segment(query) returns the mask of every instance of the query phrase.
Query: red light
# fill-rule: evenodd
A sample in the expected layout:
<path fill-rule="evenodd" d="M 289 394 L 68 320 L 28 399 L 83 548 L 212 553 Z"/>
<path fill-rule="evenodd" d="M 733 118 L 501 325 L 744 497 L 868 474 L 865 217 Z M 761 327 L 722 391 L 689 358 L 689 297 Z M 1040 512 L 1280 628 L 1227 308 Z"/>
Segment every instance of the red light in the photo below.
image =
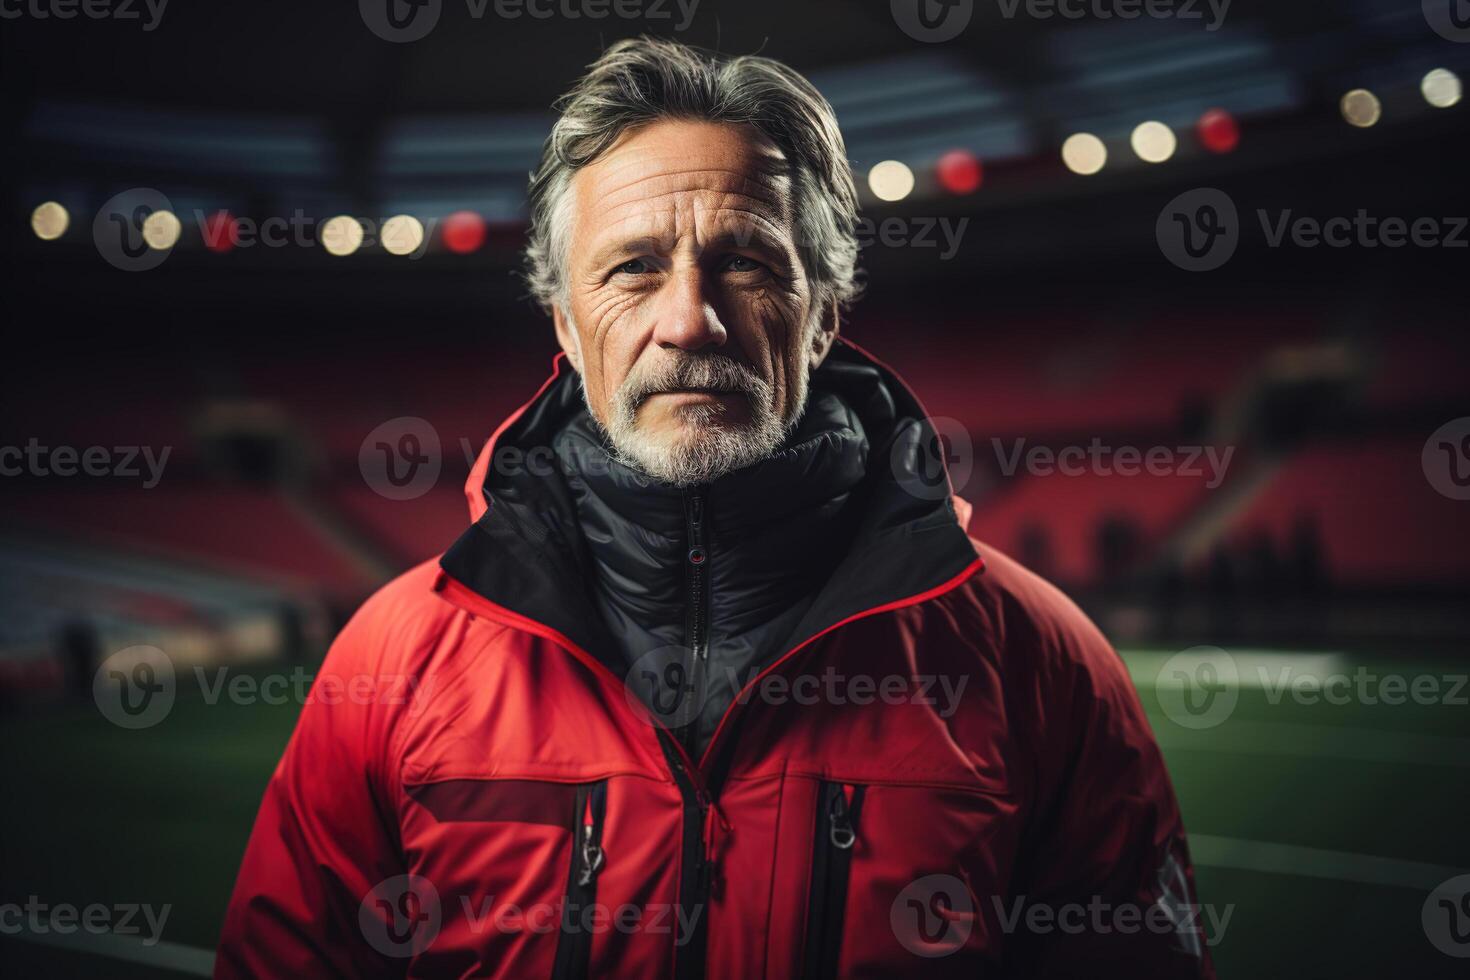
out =
<path fill-rule="evenodd" d="M 205 246 L 214 253 L 223 254 L 232 250 L 238 242 L 238 222 L 227 210 L 219 210 L 209 215 L 205 220 L 201 229 Z"/>
<path fill-rule="evenodd" d="M 948 191 L 954 194 L 963 195 L 972 193 L 981 186 L 983 179 L 983 171 L 981 163 L 973 154 L 965 150 L 953 150 L 942 155 L 936 164 L 936 171 L 939 182 Z"/>
<path fill-rule="evenodd" d="M 478 214 L 471 211 L 458 211 L 447 216 L 442 223 L 442 241 L 449 251 L 459 254 L 468 254 L 477 250 L 483 245 L 486 235 L 485 220 Z"/>
<path fill-rule="evenodd" d="M 1238 145 L 1240 136 L 1239 126 L 1234 118 L 1223 109 L 1210 109 L 1201 116 L 1195 129 L 1201 144 L 1209 151 L 1221 154 L 1230 152 Z"/>

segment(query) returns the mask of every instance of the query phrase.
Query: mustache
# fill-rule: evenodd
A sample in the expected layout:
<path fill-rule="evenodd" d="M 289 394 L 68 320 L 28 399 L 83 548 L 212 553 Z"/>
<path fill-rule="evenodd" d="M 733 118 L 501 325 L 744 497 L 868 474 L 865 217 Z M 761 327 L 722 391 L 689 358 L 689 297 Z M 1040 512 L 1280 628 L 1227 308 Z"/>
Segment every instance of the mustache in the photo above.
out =
<path fill-rule="evenodd" d="M 701 389 L 719 392 L 739 393 L 758 401 L 765 400 L 771 385 L 750 367 L 722 354 L 698 355 L 684 355 L 661 361 L 656 366 L 626 380 L 622 394 L 625 404 L 635 408 L 653 395 L 681 389 Z"/>

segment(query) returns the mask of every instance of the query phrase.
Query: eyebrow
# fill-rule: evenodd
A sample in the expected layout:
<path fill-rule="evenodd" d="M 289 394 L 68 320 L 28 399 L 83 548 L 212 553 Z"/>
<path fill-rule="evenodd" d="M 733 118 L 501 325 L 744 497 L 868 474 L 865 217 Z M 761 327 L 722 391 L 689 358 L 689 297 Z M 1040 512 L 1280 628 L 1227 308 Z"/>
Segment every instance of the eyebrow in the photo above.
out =
<path fill-rule="evenodd" d="M 717 250 L 733 246 L 757 249 L 783 256 L 786 251 L 782 240 L 760 222 L 754 222 L 737 229 L 723 230 L 708 241 L 705 250 Z M 669 239 L 655 235 L 641 235 L 635 237 L 612 241 L 596 251 L 591 260 L 591 268 L 601 269 L 620 256 L 645 254 L 666 255 L 670 250 Z"/>

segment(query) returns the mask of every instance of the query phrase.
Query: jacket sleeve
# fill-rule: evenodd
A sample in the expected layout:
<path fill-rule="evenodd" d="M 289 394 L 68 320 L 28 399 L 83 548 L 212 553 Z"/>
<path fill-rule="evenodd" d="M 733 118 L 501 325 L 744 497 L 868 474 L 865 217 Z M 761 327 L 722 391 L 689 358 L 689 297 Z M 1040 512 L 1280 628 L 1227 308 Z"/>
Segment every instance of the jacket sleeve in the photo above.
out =
<path fill-rule="evenodd" d="M 359 910 L 368 894 L 385 879 L 403 874 L 390 806 L 385 804 L 379 770 L 388 724 L 375 704 L 385 674 L 376 651 L 385 647 L 370 609 L 372 600 L 349 622 L 331 648 L 307 696 L 296 729 L 266 789 L 227 910 L 215 964 L 214 977 L 374 977 L 402 975 L 404 961 L 380 954 L 368 941 L 359 924 Z"/>
<path fill-rule="evenodd" d="M 1011 913 L 1025 910 L 1035 918 L 1013 919 L 1009 943 L 1012 975 L 1022 977 L 1148 977 L 1154 980 L 1209 980 L 1215 976 L 1209 950 L 1209 921 L 1198 902 L 1187 842 L 1175 795 L 1160 751 L 1124 664 L 1097 629 L 1070 604 L 1057 624 L 1040 629 L 1039 646 L 1051 649 L 1040 677 L 1047 716 L 1041 735 L 1036 816 L 1017 876 Z"/>

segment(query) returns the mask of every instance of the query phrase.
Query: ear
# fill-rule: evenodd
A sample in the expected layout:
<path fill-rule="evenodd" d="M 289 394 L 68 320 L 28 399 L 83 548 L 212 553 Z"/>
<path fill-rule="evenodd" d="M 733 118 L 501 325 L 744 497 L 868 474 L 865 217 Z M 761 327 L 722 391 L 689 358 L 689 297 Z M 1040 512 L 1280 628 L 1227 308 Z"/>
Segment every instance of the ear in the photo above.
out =
<path fill-rule="evenodd" d="M 840 322 L 838 301 L 834 300 L 818 313 L 819 319 L 812 334 L 809 356 L 809 362 L 812 369 L 818 368 L 828 355 L 838 335 Z"/>
<path fill-rule="evenodd" d="M 557 340 L 572 366 L 578 373 L 582 372 L 580 339 L 570 318 L 565 316 L 560 305 L 553 305 L 552 314 Z"/>

